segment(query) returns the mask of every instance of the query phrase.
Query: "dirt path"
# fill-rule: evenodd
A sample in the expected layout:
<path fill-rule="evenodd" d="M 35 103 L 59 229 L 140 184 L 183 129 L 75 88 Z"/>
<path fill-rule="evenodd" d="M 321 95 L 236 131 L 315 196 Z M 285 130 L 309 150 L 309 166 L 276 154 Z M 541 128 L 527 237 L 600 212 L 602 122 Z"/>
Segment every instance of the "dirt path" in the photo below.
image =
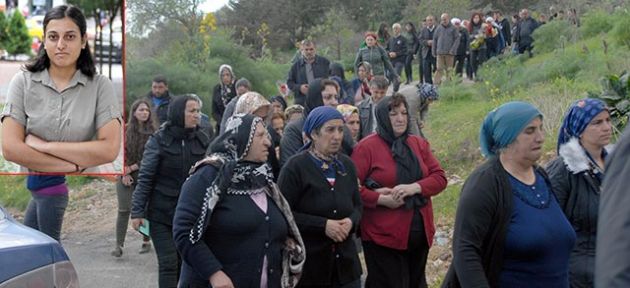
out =
<path fill-rule="evenodd" d="M 65 216 L 61 242 L 66 250 L 78 273 L 81 287 L 116 288 L 128 288 L 157 287 L 157 260 L 154 250 L 146 254 L 138 254 L 138 250 L 141 245 L 141 236 L 129 226 L 123 256 L 119 258 L 112 257 L 110 253 L 115 245 L 115 226 L 117 211 L 115 184 L 101 180 L 96 180 L 76 191 L 70 193 L 70 202 Z"/>

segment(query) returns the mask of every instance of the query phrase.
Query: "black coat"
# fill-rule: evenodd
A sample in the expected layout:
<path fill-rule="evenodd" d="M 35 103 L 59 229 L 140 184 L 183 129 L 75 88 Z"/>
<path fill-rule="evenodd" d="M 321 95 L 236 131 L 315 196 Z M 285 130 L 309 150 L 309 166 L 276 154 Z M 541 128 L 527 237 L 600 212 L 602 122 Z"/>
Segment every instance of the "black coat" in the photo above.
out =
<path fill-rule="evenodd" d="M 309 84 L 307 80 L 306 71 L 306 62 L 301 58 L 292 65 L 287 78 L 287 85 L 290 90 L 294 92 L 295 98 L 295 104 L 304 105 L 306 95 L 302 94 L 300 90 L 300 86 L 304 84 Z M 330 61 L 324 57 L 316 55 L 315 62 L 312 64 L 314 79 L 319 78 L 329 78 L 329 71 Z"/>
<path fill-rule="evenodd" d="M 628 177 L 630 177 L 630 126 L 624 130 L 622 139 L 616 144 L 615 151 L 607 157 L 606 176 L 603 182 L 599 213 L 596 262 L 596 287 L 619 288 L 630 287 L 630 245 L 628 238 L 630 234 L 630 214 L 627 209 L 630 205 L 630 193 L 628 193 Z"/>
<path fill-rule="evenodd" d="M 165 125 L 157 132 L 149 138 L 144 151 L 136 187 L 133 194 L 131 217 L 136 218 L 144 217 L 151 221 L 158 222 L 167 225 L 171 225 L 181 187 L 188 175 L 191 167 L 199 160 L 203 158 L 210 141 L 207 135 L 198 129 L 191 133 L 179 133 L 174 127 Z"/>
<path fill-rule="evenodd" d="M 589 161 L 583 149 L 575 139 L 561 146 L 560 156 L 548 164 L 546 170 L 549 175 L 553 190 L 564 213 L 576 232 L 577 237 L 575 246 L 572 251 L 569 263 L 570 267 L 570 275 L 569 279 L 571 287 L 594 287 L 595 252 L 598 216 L 601 183 L 595 172 L 589 165 Z"/>
<path fill-rule="evenodd" d="M 273 200 L 269 196 L 267 213 L 263 212 L 248 195 L 223 194 L 213 211 L 205 232 L 200 240 L 194 244 L 189 241 L 190 233 L 202 211 L 206 189 L 211 186 L 219 170 L 211 165 L 206 165 L 195 172 L 183 185 L 173 223 L 173 237 L 184 262 L 180 281 L 185 285 L 200 285 L 200 287 L 208 287 L 208 280 L 211 275 L 220 270 L 227 274 L 236 287 L 260 287 L 261 271 L 264 257 L 267 256 L 268 288 L 279 288 L 282 271 L 282 249 L 288 233 L 286 220 Z"/>
<path fill-rule="evenodd" d="M 212 107 L 212 117 L 215 121 L 217 123 L 216 128 L 217 134 L 220 130 L 220 125 L 227 103 L 224 103 L 222 98 L 221 91 L 221 82 L 215 86 L 213 90 Z M 233 83 L 229 85 L 230 92 L 228 94 L 228 102 L 236 96 L 236 90 Z"/>
<path fill-rule="evenodd" d="M 386 48 L 387 52 L 392 52 L 396 53 L 396 57 L 390 59 L 391 63 L 398 63 L 396 62 L 405 63 L 406 57 L 408 50 L 407 41 L 405 37 L 404 38 L 402 34 L 397 37 L 391 37 L 388 42 Z"/>
<path fill-rule="evenodd" d="M 434 33 L 437 28 L 435 25 L 433 30 L 430 30 L 426 27 L 421 30 L 418 35 L 420 48 L 421 58 L 424 59 L 428 57 L 432 57 L 432 46 L 429 46 L 428 41 L 431 40 L 432 42 Z"/>
<path fill-rule="evenodd" d="M 345 174 L 336 173 L 335 187 L 331 187 L 320 168 L 316 166 L 308 152 L 304 151 L 288 160 L 279 177 L 278 185 L 291 207 L 296 222 L 304 241 L 307 254 L 300 285 L 330 285 L 333 278 L 333 272 L 337 274 L 336 278 L 343 284 L 359 279 L 361 272 L 361 267 L 358 257 L 354 233 L 359 224 L 362 208 L 355 167 L 350 158 L 344 155 L 338 155 L 346 170 Z M 348 217 L 354 223 L 349 237 L 341 243 L 336 243 L 325 234 L 326 219 L 342 219 Z"/>
<path fill-rule="evenodd" d="M 441 287 L 497 287 L 503 263 L 505 240 L 512 213 L 513 199 L 513 194 L 508 174 L 500 162 L 498 157 L 494 157 L 475 169 L 467 179 L 463 186 L 456 214 L 453 238 L 453 259 Z M 537 167 L 537 171 L 548 181 L 545 171 Z"/>

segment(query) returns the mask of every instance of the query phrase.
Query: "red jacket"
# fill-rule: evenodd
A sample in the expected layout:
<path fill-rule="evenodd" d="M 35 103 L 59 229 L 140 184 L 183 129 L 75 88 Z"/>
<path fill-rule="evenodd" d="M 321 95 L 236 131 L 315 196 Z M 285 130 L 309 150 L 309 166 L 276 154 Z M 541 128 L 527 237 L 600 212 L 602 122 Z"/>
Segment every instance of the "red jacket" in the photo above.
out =
<path fill-rule="evenodd" d="M 392 156 L 390 147 L 378 134 L 372 134 L 359 142 L 354 148 L 352 155 L 352 159 L 356 166 L 358 178 L 362 185 L 360 192 L 364 207 L 360 225 L 361 229 L 361 237 L 363 241 L 372 241 L 379 245 L 395 249 L 406 250 L 408 246 L 408 239 L 413 215 L 412 210 L 405 209 L 404 205 L 396 209 L 392 209 L 382 206 L 376 206 L 379 194 L 363 185 L 365 179 L 369 177 L 384 187 L 394 188 L 397 184 L 396 164 Z M 430 197 L 439 193 L 445 189 L 447 185 L 445 174 L 438 161 L 433 155 L 428 142 L 424 139 L 410 134 L 407 139 L 407 143 L 411 148 L 420 162 L 423 178 L 417 182 L 421 187 L 421 194 L 428 199 L 428 204 L 420 209 L 424 224 L 427 241 L 431 247 L 435 230 L 433 216 L 432 204 Z"/>

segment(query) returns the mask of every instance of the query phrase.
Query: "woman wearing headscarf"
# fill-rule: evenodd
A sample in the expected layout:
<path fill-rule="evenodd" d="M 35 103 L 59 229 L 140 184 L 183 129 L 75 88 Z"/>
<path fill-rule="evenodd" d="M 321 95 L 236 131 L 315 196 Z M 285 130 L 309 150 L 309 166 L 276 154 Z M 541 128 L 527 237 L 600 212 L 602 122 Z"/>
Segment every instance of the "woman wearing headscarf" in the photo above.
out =
<path fill-rule="evenodd" d="M 352 105 L 346 104 L 340 104 L 336 108 L 342 115 L 344 119 L 345 124 L 349 131 L 355 144 L 358 143 L 358 138 L 360 130 L 360 126 L 359 111 L 357 107 Z"/>
<path fill-rule="evenodd" d="M 133 193 L 131 215 L 133 228 L 138 230 L 146 218 L 150 221 L 150 233 L 158 259 L 159 271 L 159 287 L 177 287 L 180 261 L 173 239 L 172 228 L 173 218 L 181 187 L 188 175 L 189 170 L 195 163 L 203 158 L 209 143 L 209 139 L 205 132 L 199 129 L 200 113 L 200 104 L 197 98 L 187 95 L 177 96 L 170 104 L 167 121 L 161 126 L 160 130 L 151 136 L 145 146 L 136 187 Z"/>
<path fill-rule="evenodd" d="M 336 81 L 340 88 L 339 98 L 341 103 L 346 104 L 354 104 L 354 95 L 350 92 L 352 92 L 352 87 L 350 81 L 347 81 L 345 77 L 345 70 L 342 64 L 335 62 L 331 62 L 329 66 L 329 79 Z"/>
<path fill-rule="evenodd" d="M 271 106 L 271 114 L 279 112 L 284 112 L 287 107 L 287 103 L 283 96 L 279 95 L 275 95 L 277 96 L 273 96 L 270 100 Z"/>
<path fill-rule="evenodd" d="M 308 116 L 304 124 L 304 132 L 309 141 L 302 150 L 287 162 L 279 177 L 278 185 L 288 201 L 304 241 L 307 255 L 302 277 L 298 287 L 360 287 L 361 267 L 357 253 L 354 232 L 358 226 L 362 209 L 355 168 L 350 158 L 340 152 L 344 131 L 343 117 L 335 108 L 323 106 L 314 109 Z"/>
<path fill-rule="evenodd" d="M 266 163 L 270 141 L 262 118 L 249 114 L 237 114 L 228 121 L 225 133 L 211 144 L 212 154 L 196 164 L 192 171 L 192 175 L 183 185 L 174 218 L 174 238 L 184 262 L 182 269 L 180 287 L 273 287 L 292 288 L 297 284 L 304 261 L 304 245 L 289 205 L 274 182 L 270 166 Z"/>
<path fill-rule="evenodd" d="M 427 287 L 425 269 L 428 253 L 435 232 L 432 206 L 430 198 L 444 190 L 447 184 L 445 174 L 438 161 L 432 154 L 429 144 L 425 139 L 410 134 L 406 100 L 402 94 L 397 93 L 383 99 L 376 106 L 377 133 L 371 134 L 356 145 L 352 157 L 357 169 L 357 175 L 361 185 L 361 196 L 364 206 L 360 229 L 368 275 L 366 281 L 366 287 Z"/>
<path fill-rule="evenodd" d="M 265 97 L 258 93 L 251 91 L 253 92 L 248 92 L 240 96 L 235 107 L 235 114 L 251 114 L 259 117 L 265 120 L 269 114 L 271 108 L 271 104 Z M 279 174 L 280 168 L 279 162 L 275 152 L 275 147 L 269 147 L 269 153 L 267 161 L 271 167 L 274 175 L 274 180 L 276 180 Z"/>
<path fill-rule="evenodd" d="M 372 78 L 372 69 L 370 63 L 364 61 L 359 63 L 355 75 L 357 76 L 351 81 L 352 89 L 354 96 L 354 105 L 358 105 L 362 101 L 369 98 L 371 96 L 370 85 L 369 85 Z"/>
<path fill-rule="evenodd" d="M 212 116 L 217 124 L 215 131 L 220 131 L 220 124 L 227 105 L 237 94 L 236 93 L 235 85 L 236 79 L 231 66 L 226 64 L 222 64 L 219 69 L 219 75 L 220 79 L 219 83 L 215 86 L 213 90 L 212 107 Z"/>
<path fill-rule="evenodd" d="M 569 278 L 571 287 L 594 287 L 594 266 L 599 203 L 602 181 L 604 177 L 605 161 L 610 151 L 606 147 L 610 142 L 612 134 L 612 127 L 609 111 L 601 100 L 588 98 L 575 101 L 568 109 L 559 132 L 558 143 L 558 157 L 546 167 L 554 192 L 563 211 L 577 233 L 577 240 L 572 252 L 569 262 Z"/>
<path fill-rule="evenodd" d="M 544 135 L 541 112 L 529 103 L 521 102 L 508 102 L 488 113 L 483 122 L 480 132 L 481 151 L 488 160 L 473 171 L 464 184 L 457 209 L 453 239 L 453 260 L 442 287 L 569 287 L 568 274 L 569 256 L 575 241 L 575 233 L 561 210 L 545 171 L 535 164 L 542 154 Z"/>

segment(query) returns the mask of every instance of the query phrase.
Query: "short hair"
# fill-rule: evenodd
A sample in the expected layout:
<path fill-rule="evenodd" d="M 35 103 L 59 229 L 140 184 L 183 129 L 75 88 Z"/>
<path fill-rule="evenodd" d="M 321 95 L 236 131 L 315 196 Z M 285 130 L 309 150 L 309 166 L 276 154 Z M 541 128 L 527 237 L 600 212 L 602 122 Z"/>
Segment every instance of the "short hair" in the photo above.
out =
<path fill-rule="evenodd" d="M 245 78 L 240 78 L 235 84 L 235 88 L 242 87 L 248 87 L 246 88 L 251 89 L 251 83 Z"/>
<path fill-rule="evenodd" d="M 165 76 L 161 75 L 157 75 L 153 78 L 152 82 L 159 83 L 165 83 L 163 84 L 168 85 L 167 78 Z"/>
<path fill-rule="evenodd" d="M 392 29 L 399 28 L 401 28 L 401 24 L 397 23 L 395 23 L 392 25 Z"/>
<path fill-rule="evenodd" d="M 309 39 L 305 39 L 301 41 L 301 46 L 315 46 L 315 42 L 313 40 Z"/>
<path fill-rule="evenodd" d="M 387 79 L 383 76 L 382 75 L 378 75 L 378 76 L 373 77 L 371 81 L 370 82 L 370 87 L 375 87 L 379 89 L 386 89 L 389 87 L 389 83 Z"/>
<path fill-rule="evenodd" d="M 284 113 L 282 112 L 274 112 L 271 117 L 270 120 L 271 121 L 272 121 L 276 119 L 283 119 L 281 120 L 286 121 L 286 118 Z"/>
<path fill-rule="evenodd" d="M 390 111 L 399 106 L 402 104 L 404 104 L 406 108 L 408 105 L 405 96 L 402 94 L 397 92 L 392 95 L 391 103 L 390 101 L 389 105 L 389 109 Z"/>
<path fill-rule="evenodd" d="M 325 87 L 328 86 L 334 86 L 338 93 L 340 89 L 340 88 L 338 83 L 336 81 L 329 79 L 322 79 L 320 83 L 321 89 L 321 91 L 324 91 Z"/>

